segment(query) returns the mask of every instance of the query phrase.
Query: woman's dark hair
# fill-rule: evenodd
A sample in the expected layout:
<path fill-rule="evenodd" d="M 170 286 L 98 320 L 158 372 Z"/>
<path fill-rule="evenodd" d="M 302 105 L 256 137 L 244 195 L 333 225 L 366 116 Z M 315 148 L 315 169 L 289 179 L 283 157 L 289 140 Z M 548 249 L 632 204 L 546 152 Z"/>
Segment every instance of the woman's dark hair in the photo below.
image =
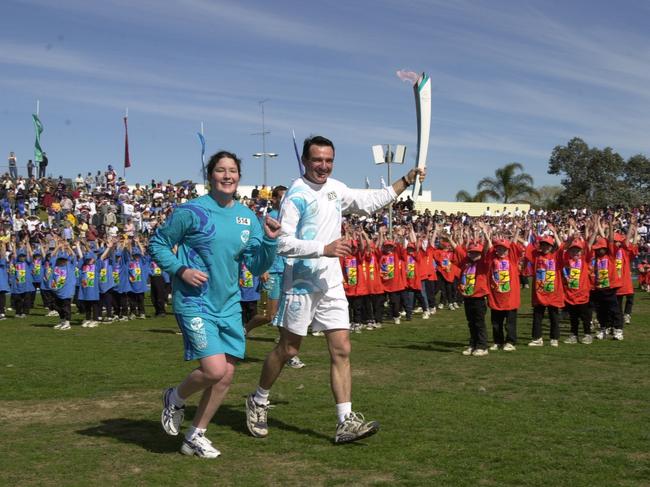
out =
<path fill-rule="evenodd" d="M 307 160 L 309 157 L 309 150 L 312 145 L 330 147 L 335 151 L 334 145 L 332 141 L 322 136 L 317 135 L 309 137 L 304 140 L 302 155 L 302 160 Z"/>
<path fill-rule="evenodd" d="M 219 151 L 211 157 L 208 163 L 207 170 L 207 178 L 209 179 L 210 174 L 212 173 L 216 165 L 221 159 L 225 158 L 229 158 L 234 160 L 237 166 L 238 173 L 241 177 L 241 160 L 234 153 L 226 151 Z"/>

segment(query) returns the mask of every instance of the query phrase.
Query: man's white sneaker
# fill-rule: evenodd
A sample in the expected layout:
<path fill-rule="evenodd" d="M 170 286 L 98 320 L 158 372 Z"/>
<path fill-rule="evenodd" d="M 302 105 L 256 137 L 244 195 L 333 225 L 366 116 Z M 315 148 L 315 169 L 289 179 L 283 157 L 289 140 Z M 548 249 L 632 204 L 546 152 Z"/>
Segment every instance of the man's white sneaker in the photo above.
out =
<path fill-rule="evenodd" d="M 585 334 L 581 340 L 582 345 L 583 344 L 591 344 L 593 341 L 593 339 L 591 335 L 587 334 L 586 335 Z"/>
<path fill-rule="evenodd" d="M 185 410 L 184 406 L 178 407 L 171 402 L 171 395 L 174 388 L 169 388 L 164 391 L 162 398 L 163 404 L 163 409 L 161 415 L 161 422 L 163 429 L 168 435 L 175 436 L 179 434 L 181 425 L 183 421 Z"/>
<path fill-rule="evenodd" d="M 375 421 L 365 421 L 365 419 L 361 413 L 350 412 L 345 418 L 343 422 L 339 423 L 337 426 L 334 442 L 336 444 L 341 444 L 359 440 L 370 436 L 376 433 L 379 429 L 379 423 Z"/>
<path fill-rule="evenodd" d="M 250 394 L 247 398 L 246 403 L 246 424 L 251 435 L 257 438 L 265 438 L 268 434 L 268 427 L 267 420 L 269 405 L 270 404 L 262 405 L 257 404 L 254 400 L 254 394 Z"/>
<path fill-rule="evenodd" d="M 613 335 L 613 339 L 618 341 L 622 341 L 624 339 L 623 330 L 621 329 L 614 329 Z"/>
<path fill-rule="evenodd" d="M 559 340 L 555 339 L 551 339 L 550 342 L 550 346 L 553 347 L 559 347 Z"/>
<path fill-rule="evenodd" d="M 578 342 L 578 337 L 575 335 L 570 335 L 566 340 L 565 338 L 564 343 L 567 344 L 577 344 Z"/>
<path fill-rule="evenodd" d="M 533 347 L 539 347 L 543 346 L 543 339 L 541 338 L 537 338 L 539 339 L 534 339 L 528 343 L 528 346 Z"/>
<path fill-rule="evenodd" d="M 305 363 L 301 361 L 299 357 L 295 356 L 293 357 L 287 361 L 286 365 L 290 367 L 290 368 L 299 369 L 305 367 Z"/>
<path fill-rule="evenodd" d="M 489 353 L 487 349 L 476 349 L 472 352 L 472 356 L 480 357 L 483 356 L 487 356 Z"/>
<path fill-rule="evenodd" d="M 473 348 L 469 347 L 468 348 L 462 351 L 462 355 L 467 356 L 471 356 L 474 350 Z"/>
<path fill-rule="evenodd" d="M 631 321 L 631 315 L 629 314 L 624 314 L 624 322 L 625 324 L 629 324 Z"/>
<path fill-rule="evenodd" d="M 516 347 L 511 343 L 507 343 L 503 346 L 502 350 L 508 352 L 512 351 L 516 351 Z"/>
<path fill-rule="evenodd" d="M 216 458 L 221 455 L 220 451 L 212 446 L 212 442 L 202 434 L 196 434 L 189 440 L 185 438 L 180 450 L 182 454 L 190 456 L 197 456 L 201 458 Z"/>

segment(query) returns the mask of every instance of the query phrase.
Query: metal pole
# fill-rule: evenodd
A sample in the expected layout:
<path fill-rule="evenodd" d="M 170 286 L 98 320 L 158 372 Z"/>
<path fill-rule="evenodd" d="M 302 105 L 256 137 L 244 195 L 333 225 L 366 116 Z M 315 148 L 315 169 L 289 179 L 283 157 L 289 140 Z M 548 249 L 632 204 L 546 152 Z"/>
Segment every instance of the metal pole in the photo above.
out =
<path fill-rule="evenodd" d="M 388 179 L 387 184 L 390 185 L 391 183 L 391 165 L 393 158 L 393 154 L 391 150 L 391 146 L 388 144 L 386 154 L 386 159 L 388 175 Z M 389 205 L 389 236 L 391 240 L 393 237 L 393 206 L 392 201 Z"/>
<path fill-rule="evenodd" d="M 265 120 L 264 103 L 268 100 L 264 100 L 260 102 L 262 113 L 262 128 L 263 150 L 263 185 L 266 186 L 267 182 L 267 154 L 265 142 L 266 133 L 265 126 Z"/>

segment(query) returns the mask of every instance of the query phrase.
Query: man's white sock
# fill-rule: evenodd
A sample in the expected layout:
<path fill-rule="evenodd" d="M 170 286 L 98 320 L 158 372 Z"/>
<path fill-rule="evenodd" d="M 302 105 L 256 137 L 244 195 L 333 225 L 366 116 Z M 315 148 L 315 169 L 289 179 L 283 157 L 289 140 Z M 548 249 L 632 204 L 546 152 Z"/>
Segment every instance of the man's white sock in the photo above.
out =
<path fill-rule="evenodd" d="M 263 389 L 261 386 L 258 386 L 254 396 L 253 399 L 258 405 L 267 405 L 269 402 L 269 398 L 270 390 Z"/>
<path fill-rule="evenodd" d="M 336 408 L 338 420 L 339 423 L 342 423 L 345 419 L 351 412 L 352 411 L 351 406 L 351 402 L 347 402 L 343 403 L 340 403 L 336 404 Z"/>
<path fill-rule="evenodd" d="M 185 438 L 189 441 L 193 439 L 195 435 L 199 434 L 203 435 L 206 431 L 206 429 L 198 428 L 192 425 L 188 429 L 186 433 Z"/>

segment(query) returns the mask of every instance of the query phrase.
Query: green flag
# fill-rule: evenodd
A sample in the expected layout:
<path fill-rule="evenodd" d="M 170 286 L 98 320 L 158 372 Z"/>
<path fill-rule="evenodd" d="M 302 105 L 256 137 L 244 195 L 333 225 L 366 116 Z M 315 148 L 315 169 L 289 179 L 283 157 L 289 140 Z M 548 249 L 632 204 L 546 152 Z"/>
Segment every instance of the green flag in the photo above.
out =
<path fill-rule="evenodd" d="M 40 136 L 43 131 L 43 126 L 37 115 L 33 113 L 33 119 L 36 135 L 34 151 L 34 158 L 35 162 L 42 162 L 43 158 L 43 154 L 42 149 L 40 143 Z"/>

